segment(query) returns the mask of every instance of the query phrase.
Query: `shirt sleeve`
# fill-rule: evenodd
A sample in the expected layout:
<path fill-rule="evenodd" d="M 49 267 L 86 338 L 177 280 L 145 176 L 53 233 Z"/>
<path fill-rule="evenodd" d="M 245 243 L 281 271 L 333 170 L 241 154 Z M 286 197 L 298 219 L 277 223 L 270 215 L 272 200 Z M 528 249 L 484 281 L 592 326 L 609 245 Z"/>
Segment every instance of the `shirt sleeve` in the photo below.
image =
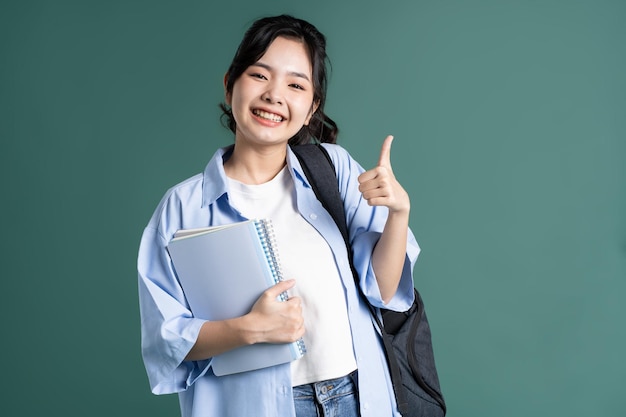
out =
<path fill-rule="evenodd" d="M 365 171 L 344 149 L 336 145 L 324 145 L 332 159 L 336 169 L 340 191 L 344 204 L 353 254 L 353 260 L 355 268 L 360 278 L 360 285 L 369 302 L 375 307 L 388 309 L 396 311 L 404 311 L 411 307 L 414 299 L 413 269 L 419 253 L 420 249 L 411 230 L 408 230 L 406 255 L 401 278 L 397 292 L 388 303 L 384 303 L 382 299 L 371 262 L 373 250 L 381 235 L 384 228 L 389 210 L 385 207 L 372 207 L 363 198 L 358 188 L 358 176 Z"/>
<path fill-rule="evenodd" d="M 166 241 L 156 228 L 149 226 L 143 232 L 138 257 L 138 285 L 141 319 L 142 343 L 142 354 L 152 392 L 157 395 L 183 391 L 207 371 L 211 361 L 183 361 L 194 344 L 204 320 L 194 318 L 186 305 L 185 299 L 174 273 L 169 255 L 166 248 Z"/>

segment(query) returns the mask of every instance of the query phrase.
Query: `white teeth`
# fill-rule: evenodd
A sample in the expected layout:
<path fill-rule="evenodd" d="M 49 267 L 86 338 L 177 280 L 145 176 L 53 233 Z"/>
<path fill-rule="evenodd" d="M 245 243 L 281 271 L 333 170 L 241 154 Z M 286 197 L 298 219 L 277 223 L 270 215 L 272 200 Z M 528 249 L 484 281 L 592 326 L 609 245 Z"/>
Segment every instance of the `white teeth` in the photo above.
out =
<path fill-rule="evenodd" d="M 280 122 L 284 120 L 281 116 L 271 113 L 256 109 L 252 112 L 256 115 L 265 119 L 270 120 L 276 122 Z"/>

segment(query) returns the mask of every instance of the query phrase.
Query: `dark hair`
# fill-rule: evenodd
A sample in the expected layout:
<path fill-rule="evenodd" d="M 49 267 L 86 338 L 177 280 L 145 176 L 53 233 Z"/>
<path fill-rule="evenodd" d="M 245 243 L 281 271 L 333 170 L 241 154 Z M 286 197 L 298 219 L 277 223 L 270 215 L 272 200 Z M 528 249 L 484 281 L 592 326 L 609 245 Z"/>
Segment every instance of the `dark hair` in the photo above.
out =
<path fill-rule="evenodd" d="M 312 68 L 313 87 L 314 91 L 313 102 L 318 104 L 318 108 L 313 115 L 308 125 L 303 126 L 300 131 L 289 140 L 289 144 L 294 145 L 319 142 L 330 143 L 335 143 L 338 131 L 337 124 L 324 113 L 327 85 L 327 65 L 329 61 L 325 51 L 326 43 L 324 35 L 317 30 L 313 25 L 303 20 L 287 15 L 261 18 L 254 22 L 246 32 L 238 48 L 226 75 L 226 93 L 232 93 L 234 84 L 247 68 L 258 61 L 277 37 L 283 37 L 300 40 L 305 44 L 308 50 Z M 223 103 L 219 105 L 223 112 L 221 122 L 235 134 L 236 124 L 231 108 Z"/>

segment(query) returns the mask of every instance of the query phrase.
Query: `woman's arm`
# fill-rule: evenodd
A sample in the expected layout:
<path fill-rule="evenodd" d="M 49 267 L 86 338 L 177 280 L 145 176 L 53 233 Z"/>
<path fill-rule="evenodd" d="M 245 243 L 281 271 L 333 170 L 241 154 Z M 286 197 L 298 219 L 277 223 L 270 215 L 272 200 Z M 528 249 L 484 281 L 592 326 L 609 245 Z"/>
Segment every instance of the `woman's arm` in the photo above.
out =
<path fill-rule="evenodd" d="M 384 206 L 388 208 L 389 212 L 382 235 L 375 247 L 372 256 L 372 264 L 383 302 L 388 303 L 397 291 L 406 257 L 406 246 L 409 222 L 410 202 L 408 194 L 396 179 L 391 168 L 390 153 L 393 136 L 388 136 L 385 140 L 382 147 L 378 165 L 374 168 L 365 172 L 359 176 L 359 190 L 370 206 Z"/>
<path fill-rule="evenodd" d="M 270 343 L 287 343 L 297 341 L 304 333 L 304 323 L 302 315 L 301 303 L 299 297 L 292 297 L 284 302 L 277 300 L 278 295 L 296 285 L 294 280 L 286 280 L 275 285 L 264 292 L 254 305 L 250 313 L 240 317 L 221 321 L 208 321 L 203 324 L 193 347 L 184 360 L 203 360 L 241 346 L 263 342 Z"/>

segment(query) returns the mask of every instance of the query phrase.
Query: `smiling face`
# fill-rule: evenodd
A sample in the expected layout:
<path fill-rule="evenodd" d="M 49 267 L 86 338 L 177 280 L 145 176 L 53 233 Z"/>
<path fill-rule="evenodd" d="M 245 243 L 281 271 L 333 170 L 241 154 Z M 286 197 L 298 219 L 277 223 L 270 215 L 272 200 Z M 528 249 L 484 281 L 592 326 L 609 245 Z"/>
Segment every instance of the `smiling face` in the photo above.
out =
<path fill-rule="evenodd" d="M 313 103 L 312 67 L 306 47 L 302 42 L 284 37 L 277 37 L 258 61 L 246 69 L 233 85 L 232 92 L 226 94 L 226 102 L 231 106 L 236 125 L 236 144 L 246 144 L 254 146 L 284 144 L 302 128 L 310 119 L 316 108 Z"/>

